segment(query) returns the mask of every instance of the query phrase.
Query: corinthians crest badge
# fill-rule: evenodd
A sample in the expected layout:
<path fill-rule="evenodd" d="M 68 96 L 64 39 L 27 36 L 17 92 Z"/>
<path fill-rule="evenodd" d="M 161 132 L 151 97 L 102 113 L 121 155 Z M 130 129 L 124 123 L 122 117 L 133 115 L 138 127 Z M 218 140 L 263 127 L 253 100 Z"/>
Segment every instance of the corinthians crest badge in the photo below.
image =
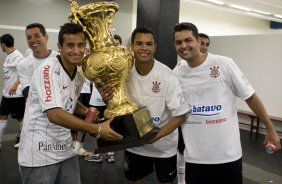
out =
<path fill-rule="evenodd" d="M 153 83 L 152 91 L 156 93 L 160 92 L 160 86 L 161 82 L 155 81 L 151 82 Z"/>
<path fill-rule="evenodd" d="M 211 71 L 210 76 L 214 78 L 217 78 L 220 74 L 219 69 L 218 71 L 219 67 L 220 66 L 214 66 L 210 68 Z"/>

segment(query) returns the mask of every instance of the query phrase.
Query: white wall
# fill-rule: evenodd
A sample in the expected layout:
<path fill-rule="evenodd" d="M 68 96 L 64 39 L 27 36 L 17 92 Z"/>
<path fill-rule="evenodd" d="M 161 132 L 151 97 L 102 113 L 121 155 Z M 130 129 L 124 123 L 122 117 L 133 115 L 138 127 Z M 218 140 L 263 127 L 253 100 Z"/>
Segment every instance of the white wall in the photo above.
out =
<path fill-rule="evenodd" d="M 27 47 L 24 34 L 25 26 L 31 23 L 37 22 L 41 23 L 45 26 L 50 37 L 49 44 L 48 44 L 50 48 L 57 49 L 57 34 L 59 27 L 66 22 L 68 22 L 67 18 L 70 12 L 70 4 L 68 0 L 59 0 L 61 1 L 53 0 L 18 0 L 8 1 L 0 0 L 0 35 L 7 33 L 12 33 L 15 38 L 15 45 L 19 50 L 23 52 Z M 132 30 L 133 6 L 133 2 L 124 0 L 117 0 L 115 1 L 119 6 L 119 11 L 115 15 L 114 22 L 114 26 L 117 34 L 124 38 L 125 42 L 126 43 L 130 36 Z M 78 4 L 81 6 L 99 0 L 77 0 Z M 3 59 L 2 53 L 0 59 Z"/>
<path fill-rule="evenodd" d="M 269 25 L 269 21 L 261 19 L 240 14 L 234 11 L 232 12 L 218 9 L 213 6 L 205 6 L 195 3 L 188 2 L 181 0 L 180 13 L 179 22 L 191 22 L 195 24 L 198 28 L 199 32 L 203 32 L 211 36 L 236 35 L 264 34 L 282 34 L 282 29 L 278 30 L 270 29 Z"/>
<path fill-rule="evenodd" d="M 23 53 L 28 47 L 26 41 L 25 32 L 25 28 L 28 24 L 37 22 L 42 23 L 46 27 L 49 37 L 48 46 L 53 49 L 57 50 L 57 38 L 59 27 L 69 20 L 67 18 L 70 13 L 70 4 L 68 0 L 12 0 L 10 1 L 0 0 L 0 36 L 4 34 L 9 33 L 13 35 L 15 39 L 15 47 Z M 119 5 L 119 11 L 115 15 L 114 21 L 115 33 L 119 34 L 123 39 L 124 43 L 127 44 L 129 39 L 131 35 L 133 23 L 137 19 L 133 20 L 134 16 L 132 16 L 134 9 L 133 1 L 121 0 L 114 1 Z M 97 1 L 99 0 L 76 0 L 80 6 Z M 2 64 L 0 64 L 0 94 L 2 94 L 2 87 L 3 83 L 2 76 Z M 6 54 L 0 51 L 0 63 L 4 62 Z M 135 5 L 136 10 L 137 5 Z"/>

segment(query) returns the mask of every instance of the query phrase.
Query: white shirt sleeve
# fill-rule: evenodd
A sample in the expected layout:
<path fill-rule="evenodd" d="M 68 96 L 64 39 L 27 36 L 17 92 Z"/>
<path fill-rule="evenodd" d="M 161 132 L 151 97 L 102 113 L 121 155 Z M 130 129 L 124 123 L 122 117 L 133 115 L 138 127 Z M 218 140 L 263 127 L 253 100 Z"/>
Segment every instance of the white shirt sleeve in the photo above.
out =
<path fill-rule="evenodd" d="M 21 91 L 28 86 L 30 86 L 30 79 L 29 74 L 30 76 L 29 72 L 31 71 L 28 71 L 29 67 L 28 62 L 28 58 L 23 58 L 25 59 L 21 60 L 17 66 L 17 70 L 19 78 L 21 85 Z"/>
<path fill-rule="evenodd" d="M 235 63 L 232 59 L 228 64 L 229 68 L 229 72 L 231 79 L 231 83 L 232 83 L 231 87 L 234 94 L 239 97 L 243 100 L 245 100 L 252 96 L 255 91 L 254 90 L 250 83 L 249 83 L 244 75 L 237 65 Z"/>

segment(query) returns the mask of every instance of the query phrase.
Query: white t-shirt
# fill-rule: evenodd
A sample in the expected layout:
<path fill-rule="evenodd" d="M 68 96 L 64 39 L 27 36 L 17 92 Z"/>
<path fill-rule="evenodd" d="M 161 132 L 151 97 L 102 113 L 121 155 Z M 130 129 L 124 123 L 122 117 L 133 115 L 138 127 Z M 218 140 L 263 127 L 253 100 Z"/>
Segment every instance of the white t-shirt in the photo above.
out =
<path fill-rule="evenodd" d="M 7 98 L 10 98 L 23 97 L 21 91 L 21 85 L 20 83 L 17 87 L 16 94 L 15 94 L 11 96 L 9 95 L 9 91 L 11 87 L 16 81 L 18 79 L 17 66 L 23 58 L 23 56 L 18 50 L 14 50 L 13 52 L 8 55 L 7 56 L 3 65 L 3 75 L 4 79 L 3 86 L 3 90 L 2 95 Z"/>
<path fill-rule="evenodd" d="M 189 108 L 183 96 L 181 87 L 177 79 L 171 69 L 170 69 L 165 65 L 155 60 L 154 65 L 151 70 L 150 73 L 145 76 L 139 75 L 134 66 L 130 72 L 126 82 L 127 87 L 125 90 L 126 94 L 140 107 L 147 106 L 154 124 L 158 127 L 163 127 L 173 116 L 177 116 L 182 115 L 188 112 Z M 136 154 L 145 156 L 162 158 L 174 156 L 177 152 L 178 132 L 176 128 L 176 130 L 152 144 L 145 144 L 144 146 L 127 149 L 127 150 Z"/>
<path fill-rule="evenodd" d="M 26 87 L 31 85 L 31 80 L 34 72 L 39 66 L 42 63 L 46 60 L 53 57 L 57 56 L 59 54 L 55 51 L 51 50 L 51 53 L 46 58 L 42 59 L 35 58 L 33 54 L 32 53 L 27 55 L 18 65 L 17 68 L 18 73 L 20 82 L 21 84 L 21 91 L 26 88 Z"/>
<path fill-rule="evenodd" d="M 54 124 L 47 119 L 46 111 L 56 108 L 61 108 L 71 114 L 73 113 L 84 81 L 83 75 L 77 71 L 75 75 L 69 76 L 56 56 L 52 58 L 48 59 L 36 70 L 32 79 L 32 83 L 30 87 L 28 100 L 27 100 L 23 126 L 20 140 L 20 144 L 18 156 L 18 161 L 21 166 L 32 167 L 44 166 L 49 165 L 63 161 L 71 157 L 75 156 L 72 146 L 72 139 L 70 129 Z"/>
<path fill-rule="evenodd" d="M 96 85 L 93 85 L 92 92 L 89 104 L 92 106 L 106 106 L 106 105 L 103 100 L 102 97 L 95 86 Z"/>
<path fill-rule="evenodd" d="M 242 153 L 239 128 L 236 105 L 235 103 L 236 97 L 240 97 L 242 100 L 246 100 L 254 94 L 254 90 L 248 82 L 243 74 L 231 58 L 215 55 L 209 53 L 206 60 L 200 66 L 193 68 L 184 63 L 177 66 L 174 71 L 178 78 L 182 87 L 183 93 L 191 109 L 188 120 L 182 126 L 183 135 L 186 148 L 184 154 L 184 158 L 186 162 L 202 164 L 214 164 L 225 163 L 237 160 L 242 157 Z"/>
<path fill-rule="evenodd" d="M 88 94 L 92 93 L 91 92 L 90 82 L 91 83 L 88 79 L 85 78 L 85 80 L 82 88 L 81 93 Z"/>

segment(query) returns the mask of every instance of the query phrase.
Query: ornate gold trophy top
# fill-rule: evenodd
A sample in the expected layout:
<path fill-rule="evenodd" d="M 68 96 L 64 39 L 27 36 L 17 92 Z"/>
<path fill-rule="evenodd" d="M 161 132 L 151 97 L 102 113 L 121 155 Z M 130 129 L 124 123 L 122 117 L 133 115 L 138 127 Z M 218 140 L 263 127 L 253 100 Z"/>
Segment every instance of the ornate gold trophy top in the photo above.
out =
<path fill-rule="evenodd" d="M 133 112 L 138 109 L 137 105 L 130 100 L 125 96 L 123 88 L 125 80 L 132 66 L 133 59 L 132 55 L 128 49 L 123 47 L 116 47 L 114 39 L 109 30 L 109 26 L 111 26 L 115 14 L 118 10 L 118 5 L 113 2 L 95 2 L 79 7 L 76 1 L 70 0 L 71 4 L 71 13 L 69 16 L 70 21 L 80 25 L 83 27 L 84 31 L 87 35 L 89 41 L 91 54 L 86 56 L 83 61 L 82 67 L 85 77 L 99 85 L 108 84 L 112 84 L 116 90 L 113 99 L 109 100 L 107 108 L 104 114 L 105 119 L 114 116 L 122 116 Z"/>

